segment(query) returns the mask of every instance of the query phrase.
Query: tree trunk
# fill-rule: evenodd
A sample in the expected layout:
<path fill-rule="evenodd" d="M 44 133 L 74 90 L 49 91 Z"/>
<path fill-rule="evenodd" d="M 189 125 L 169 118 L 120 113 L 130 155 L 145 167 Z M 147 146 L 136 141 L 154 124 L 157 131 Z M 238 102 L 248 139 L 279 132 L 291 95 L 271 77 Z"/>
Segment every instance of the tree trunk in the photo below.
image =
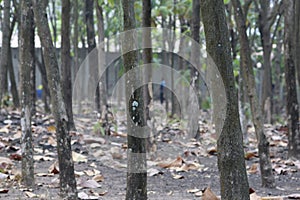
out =
<path fill-rule="evenodd" d="M 143 87 L 134 91 L 137 82 L 136 78 L 140 78 L 133 73 L 129 73 L 130 70 L 135 68 L 138 64 L 137 57 L 138 56 L 136 51 L 131 51 L 123 55 L 124 65 L 125 69 L 126 83 L 126 93 L 127 125 L 128 135 L 127 140 L 128 144 L 127 185 L 126 196 L 126 200 L 147 200 L 147 181 L 146 158 L 146 139 L 144 138 L 138 137 L 138 135 L 142 135 L 143 133 L 138 132 L 139 127 L 142 127 L 146 125 L 144 117 Z M 124 30 L 125 31 L 136 28 L 135 16 L 134 7 L 134 0 L 123 0 L 122 3 L 123 10 Z M 122 51 L 127 51 L 133 49 L 134 41 L 135 39 L 133 35 L 126 33 L 125 35 L 126 41 L 122 41 Z"/>
<path fill-rule="evenodd" d="M 258 141 L 258 149 L 260 161 L 260 166 L 262 185 L 264 187 L 275 187 L 275 180 L 272 171 L 272 166 L 270 161 L 269 148 L 269 143 L 264 133 L 264 125 L 262 115 L 262 111 L 259 104 L 256 92 L 254 72 L 253 71 L 253 64 L 251 58 L 251 51 L 247 34 L 246 33 L 246 20 L 244 16 L 242 8 L 239 0 L 232 0 L 235 12 L 235 20 L 237 24 L 237 28 L 239 33 L 239 37 L 241 49 L 240 51 L 241 59 L 242 76 L 246 87 L 250 103 L 253 124 L 254 124 L 256 136 Z"/>
<path fill-rule="evenodd" d="M 300 55 L 300 11 L 299 13 L 300 7 L 300 1 L 295 1 L 295 31 L 296 37 L 295 35 L 296 40 L 295 42 L 296 46 L 295 53 L 296 55 Z M 295 57 L 295 62 L 297 74 L 298 84 L 298 91 L 300 90 L 300 57 L 298 56 Z M 298 96 L 299 98 L 297 99 L 300 99 L 300 92 L 298 92 Z"/>
<path fill-rule="evenodd" d="M 11 1 L 9 0 L 4 0 L 4 8 L 3 13 L 4 11 L 4 16 L 2 26 L 2 43 L 1 54 L 0 77 L 0 107 L 1 105 L 1 104 L 3 96 L 7 91 L 7 74 L 9 61 L 10 41 L 9 35 L 10 33 L 10 7 Z"/>
<path fill-rule="evenodd" d="M 22 111 L 21 116 L 22 138 L 22 183 L 27 187 L 34 187 L 34 163 L 33 154 L 34 154 L 32 138 L 31 124 L 32 104 L 35 102 L 32 102 L 32 81 L 31 79 L 34 62 L 34 34 L 32 30 L 34 24 L 33 19 L 33 13 L 31 0 L 21 0 L 21 11 L 20 35 L 20 55 L 21 77 Z"/>
<path fill-rule="evenodd" d="M 70 45 L 70 17 L 71 5 L 70 0 L 62 0 L 62 24 L 61 31 L 62 35 L 61 48 L 61 77 L 63 99 L 66 107 L 66 110 L 68 118 L 68 126 L 70 130 L 74 130 L 75 126 L 73 118 L 72 103 L 72 85 L 71 66 Z"/>
<path fill-rule="evenodd" d="M 96 48 L 95 34 L 94 23 L 93 11 L 94 9 L 94 0 L 85 0 L 85 14 L 86 24 L 87 36 L 88 50 L 89 54 L 94 48 Z M 97 85 L 95 93 L 95 98 L 96 108 L 97 112 L 101 113 L 100 96 L 99 84 L 98 80 L 94 80 L 95 83 L 97 83 Z M 93 70 L 95 71 L 93 72 L 97 72 L 98 68 Z M 93 77 L 96 77 L 92 75 L 90 75 Z"/>
<path fill-rule="evenodd" d="M 38 29 L 38 34 L 40 38 L 43 49 L 44 47 L 43 55 L 45 62 L 46 69 L 47 73 L 47 78 L 49 82 L 49 86 L 51 97 L 52 109 L 52 113 L 55 120 L 56 129 L 57 137 L 57 149 L 59 165 L 60 173 L 59 172 L 60 182 L 60 194 L 62 198 L 72 200 L 76 200 L 77 196 L 76 181 L 74 171 L 74 165 L 72 157 L 71 144 L 71 138 L 69 134 L 68 126 L 67 115 L 64 103 L 62 97 L 62 90 L 61 90 L 59 69 L 55 53 L 55 49 L 52 42 L 46 11 L 47 1 L 35 0 L 33 2 L 34 14 L 36 25 Z"/>
<path fill-rule="evenodd" d="M 300 132 L 298 123 L 299 117 L 299 105 L 297 100 L 296 79 L 295 66 L 294 62 L 295 52 L 294 53 L 295 48 L 294 43 L 298 33 L 294 33 L 295 18 L 294 20 L 295 6 L 295 0 L 285 0 L 284 24 L 285 32 L 284 47 L 285 53 L 284 51 L 285 59 L 285 78 L 287 93 L 287 101 L 286 108 L 287 112 L 288 128 L 289 133 L 288 138 L 288 145 L 289 151 L 288 153 L 290 158 L 300 159 Z"/>
<path fill-rule="evenodd" d="M 143 63 L 145 66 L 150 65 L 151 65 L 151 67 L 146 67 L 144 71 L 144 75 L 145 83 L 148 85 L 144 85 L 143 91 L 144 109 L 145 107 L 144 115 L 144 119 L 147 121 L 151 121 L 150 114 L 150 105 L 153 99 L 152 79 L 152 48 L 144 48 L 142 54 Z M 143 0 L 142 2 L 143 6 L 143 10 L 142 25 L 144 27 L 151 27 L 151 0 Z M 144 46 L 148 47 L 152 47 L 151 34 L 151 30 L 150 28 L 146 28 L 144 29 L 143 30 L 143 41 Z M 149 137 L 147 140 L 147 150 L 149 151 L 153 150 L 154 151 L 156 149 L 155 144 L 155 140 L 153 136 L 153 132 L 154 131 L 150 130 Z"/>
<path fill-rule="evenodd" d="M 96 3 L 96 10 L 98 21 L 97 19 L 98 31 L 98 46 L 99 44 L 98 51 L 98 63 L 99 67 L 100 83 L 100 101 L 102 106 L 101 110 L 102 114 L 101 116 L 102 118 L 105 122 L 106 126 L 104 128 L 107 135 L 109 132 L 109 128 L 107 120 L 107 111 L 108 107 L 107 102 L 107 79 L 106 74 L 107 76 L 107 71 L 105 71 L 106 65 L 106 60 L 105 45 L 104 41 L 105 37 L 104 22 L 103 11 L 102 6 L 101 4 L 100 6 L 98 2 L 94 2 Z"/>
<path fill-rule="evenodd" d="M 227 98 L 226 117 L 223 128 L 217 143 L 218 153 L 218 166 L 220 173 L 221 198 L 224 200 L 249 200 L 249 188 L 246 171 L 243 147 L 243 141 L 240 123 L 239 120 L 237 90 L 236 92 L 235 88 L 229 38 L 225 15 L 225 8 L 223 0 L 201 0 L 200 3 L 201 13 L 206 39 L 207 51 L 216 65 L 221 75 L 225 87 L 226 97 Z"/>

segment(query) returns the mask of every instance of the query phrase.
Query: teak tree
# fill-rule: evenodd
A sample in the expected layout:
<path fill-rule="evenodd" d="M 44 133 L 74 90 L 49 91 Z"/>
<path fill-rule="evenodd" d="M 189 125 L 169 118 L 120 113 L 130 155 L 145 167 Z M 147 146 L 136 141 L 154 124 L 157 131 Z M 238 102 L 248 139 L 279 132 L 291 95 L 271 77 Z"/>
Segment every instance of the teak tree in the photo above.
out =
<path fill-rule="evenodd" d="M 247 91 L 251 109 L 252 116 L 252 120 L 255 128 L 256 137 L 258 141 L 258 149 L 260 161 L 261 178 L 262 182 L 262 186 L 267 187 L 274 187 L 275 180 L 272 171 L 272 167 L 270 159 L 269 150 L 269 143 L 264 133 L 264 124 L 262 116 L 262 111 L 259 104 L 256 92 L 255 82 L 255 78 L 253 70 L 253 64 L 251 58 L 251 51 L 247 34 L 246 33 L 246 21 L 245 16 L 243 12 L 240 0 L 232 0 L 235 12 L 235 18 L 237 25 L 237 29 L 239 33 L 240 49 L 242 74 L 242 78 L 244 81 Z"/>
<path fill-rule="evenodd" d="M 134 35 L 130 34 L 130 32 L 125 32 L 125 37 L 122 41 L 122 51 L 123 56 L 126 80 L 126 92 L 127 126 L 128 133 L 127 140 L 128 144 L 127 185 L 126 196 L 126 200 L 131 200 L 135 199 L 140 200 L 147 200 L 147 182 L 146 159 L 146 139 L 138 136 L 144 134 L 137 132 L 139 128 L 145 126 L 144 112 L 143 91 L 143 86 L 135 91 L 136 83 L 136 74 L 128 72 L 138 66 L 138 58 L 137 51 L 129 51 L 134 49 L 135 41 Z M 134 5 L 134 0 L 123 0 L 122 3 L 123 9 L 124 31 L 127 31 L 136 28 Z"/>
<path fill-rule="evenodd" d="M 34 25 L 33 13 L 31 0 L 21 0 L 21 9 L 20 36 L 20 55 L 21 77 L 22 111 L 21 116 L 22 138 L 22 182 L 26 187 L 30 187 L 34 186 L 34 161 L 33 156 L 34 152 L 33 147 L 31 124 L 32 105 L 33 103 L 31 98 L 32 82 L 31 83 L 32 78 L 31 76 L 34 63 L 34 33 L 32 28 Z"/>
<path fill-rule="evenodd" d="M 246 171 L 243 147 L 243 141 L 240 123 L 239 120 L 237 91 L 235 90 L 233 71 L 229 38 L 228 29 L 225 16 L 225 8 L 223 0 L 200 0 L 201 15 L 203 22 L 206 41 L 207 52 L 211 57 L 218 69 L 222 78 L 225 88 L 227 104 L 226 107 L 226 118 L 221 132 L 217 142 L 218 156 L 218 166 L 220 174 L 221 190 L 221 198 L 224 200 L 249 200 L 249 188 Z"/>
<path fill-rule="evenodd" d="M 76 181 L 74 171 L 74 163 L 72 158 L 71 145 L 71 138 L 69 134 L 68 125 L 68 120 L 64 102 L 62 97 L 62 93 L 60 81 L 60 76 L 58 64 L 50 32 L 46 11 L 47 1 L 39 0 L 34 0 L 33 3 L 34 13 L 34 17 L 42 47 L 43 47 L 43 55 L 45 63 L 46 68 L 47 78 L 49 85 L 52 107 L 52 112 L 55 122 L 57 138 L 57 149 L 59 165 L 60 173 L 59 171 L 60 183 L 60 194 L 62 198 L 70 200 L 75 200 L 79 197 L 77 197 Z"/>

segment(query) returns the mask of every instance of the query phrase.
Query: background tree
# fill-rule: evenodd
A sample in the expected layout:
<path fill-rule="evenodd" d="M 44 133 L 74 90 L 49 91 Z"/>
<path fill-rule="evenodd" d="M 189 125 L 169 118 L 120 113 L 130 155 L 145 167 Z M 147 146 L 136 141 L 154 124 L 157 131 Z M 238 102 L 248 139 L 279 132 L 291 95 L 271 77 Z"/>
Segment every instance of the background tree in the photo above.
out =
<path fill-rule="evenodd" d="M 289 134 L 288 138 L 289 138 L 288 148 L 289 146 L 289 157 L 291 158 L 300 159 L 300 132 L 298 122 L 299 124 L 299 106 L 297 98 L 296 80 L 295 59 L 296 54 L 295 53 L 295 41 L 298 36 L 298 33 L 294 32 L 295 22 L 295 13 L 300 11 L 295 10 L 295 0 L 285 0 L 284 3 L 285 9 L 284 13 L 285 37 L 284 41 L 285 69 L 285 78 L 287 94 L 286 93 L 287 101 L 286 107 L 287 115 L 287 121 Z"/>
<path fill-rule="evenodd" d="M 71 66 L 70 45 L 70 17 L 71 5 L 70 0 L 62 0 L 62 24 L 61 31 L 62 35 L 61 50 L 61 76 L 62 80 L 61 80 L 63 92 L 62 92 L 68 118 L 68 125 L 70 129 L 75 129 L 75 126 L 73 118 L 72 103 L 72 81 Z"/>
<path fill-rule="evenodd" d="M 127 104 L 126 108 L 128 112 L 127 113 L 127 126 L 128 134 L 127 138 L 128 148 L 127 179 L 126 200 L 136 199 L 143 200 L 147 200 L 147 182 L 146 159 L 146 139 L 138 137 L 136 136 L 144 134 L 142 133 L 137 133 L 137 128 L 142 127 L 146 125 L 144 117 L 144 113 L 143 90 L 141 89 L 134 90 L 136 82 L 136 74 L 132 73 L 126 73 L 138 66 L 138 56 L 136 51 L 131 51 L 123 55 L 124 64 L 126 80 L 126 100 Z M 136 28 L 134 5 L 134 0 L 122 0 L 124 31 L 130 30 Z M 126 42 L 123 38 L 122 45 L 122 51 L 127 51 L 133 49 L 135 38 L 129 33 L 125 34 Z M 137 105 L 134 110 L 132 104 Z"/>
<path fill-rule="evenodd" d="M 32 73 L 34 62 L 34 31 L 33 33 L 34 20 L 31 0 L 21 0 L 21 9 L 20 38 L 20 61 L 21 69 L 22 107 L 21 121 L 22 131 L 22 183 L 27 187 L 34 187 L 34 161 L 33 156 L 34 152 L 33 146 L 31 125 L 32 107 L 33 102 L 32 101 Z"/>
<path fill-rule="evenodd" d="M 269 148 L 269 143 L 264 133 L 264 125 L 261 110 L 256 93 L 255 80 L 253 69 L 253 64 L 251 58 L 251 51 L 248 38 L 246 31 L 246 21 L 245 16 L 243 12 L 241 4 L 239 0 L 232 0 L 234 8 L 235 14 L 235 20 L 237 24 L 237 28 L 239 33 L 240 49 L 241 62 L 242 74 L 243 79 L 246 87 L 250 104 L 252 116 L 252 120 L 255 128 L 256 137 L 258 141 L 258 149 L 260 161 L 261 178 L 262 182 L 262 186 L 267 187 L 274 187 L 275 180 L 272 171 L 272 166 L 270 161 Z"/>
<path fill-rule="evenodd" d="M 3 16 L 2 29 L 2 41 L 1 56 L 0 75 L 0 106 L 2 101 L 3 96 L 7 91 L 8 87 L 8 83 L 7 76 L 9 60 L 10 40 L 9 36 L 10 32 L 10 17 L 11 11 L 10 13 L 11 5 L 11 1 L 9 0 L 4 0 Z"/>
<path fill-rule="evenodd" d="M 249 200 L 249 189 L 244 158 L 243 143 L 242 134 L 239 119 L 237 96 L 237 93 L 235 89 L 230 47 L 228 28 L 225 18 L 225 8 L 223 0 L 200 0 L 201 15 L 205 32 L 207 52 L 215 63 L 220 73 L 224 83 L 227 101 L 226 116 L 223 128 L 217 142 L 218 154 L 218 166 L 220 174 L 221 198 L 225 200 Z"/>
<path fill-rule="evenodd" d="M 33 2 L 34 14 L 35 22 L 38 29 L 38 34 L 40 38 L 43 49 L 44 47 L 43 55 L 45 62 L 46 69 L 47 73 L 47 78 L 49 82 L 49 86 L 51 97 L 52 109 L 52 113 L 55 120 L 56 131 L 57 135 L 57 149 L 59 165 L 60 173 L 59 172 L 60 182 L 60 194 L 62 198 L 71 200 L 76 200 L 77 196 L 76 181 L 74 171 L 74 165 L 72 157 L 71 146 L 71 139 L 69 134 L 67 114 L 62 96 L 62 92 L 60 82 L 60 77 L 58 64 L 55 53 L 55 49 L 52 42 L 46 11 L 47 2 L 40 0 L 34 0 Z"/>

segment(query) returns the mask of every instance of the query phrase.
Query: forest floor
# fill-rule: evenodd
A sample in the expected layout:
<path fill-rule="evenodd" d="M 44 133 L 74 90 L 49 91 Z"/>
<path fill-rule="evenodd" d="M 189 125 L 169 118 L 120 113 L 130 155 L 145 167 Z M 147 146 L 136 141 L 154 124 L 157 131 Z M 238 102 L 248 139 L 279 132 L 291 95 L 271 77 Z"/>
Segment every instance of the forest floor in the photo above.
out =
<path fill-rule="evenodd" d="M 211 125 L 205 120 L 199 120 L 201 136 L 199 141 L 192 138 L 185 138 L 184 133 L 176 121 L 161 120 L 156 131 L 156 140 L 157 152 L 149 155 L 147 166 L 148 170 L 148 199 L 181 199 L 201 199 L 203 190 L 209 187 L 218 197 L 220 193 L 219 176 L 217 165 L 216 135 L 212 134 Z M 75 163 L 75 170 L 79 195 L 83 199 L 124 199 L 126 191 L 126 164 L 127 160 L 126 149 L 126 139 L 125 112 L 121 111 L 117 120 L 112 120 L 111 135 L 105 137 L 101 133 L 103 129 L 99 127 L 99 120 L 94 120 L 95 115 L 75 116 L 77 131 L 71 132 L 72 136 L 73 159 Z M 1 110 L 0 117 L 0 199 L 10 200 L 15 199 L 58 199 L 59 188 L 58 184 L 59 170 L 57 163 L 56 143 L 54 121 L 51 116 L 39 113 L 33 121 L 33 127 L 35 170 L 35 181 L 36 187 L 32 189 L 25 188 L 20 184 L 21 170 L 20 140 L 21 136 L 20 119 L 20 111 L 8 109 Z M 279 196 L 285 199 L 300 199 L 300 161 L 294 161 L 287 159 L 287 128 L 280 125 L 265 125 L 265 132 L 270 142 L 271 159 L 277 187 L 270 189 L 261 187 L 258 153 L 256 147 L 257 143 L 253 128 L 248 129 L 249 143 L 245 145 L 245 154 L 248 177 L 250 186 L 257 196 L 265 197 L 270 196 Z M 187 141 L 183 142 L 184 137 Z"/>

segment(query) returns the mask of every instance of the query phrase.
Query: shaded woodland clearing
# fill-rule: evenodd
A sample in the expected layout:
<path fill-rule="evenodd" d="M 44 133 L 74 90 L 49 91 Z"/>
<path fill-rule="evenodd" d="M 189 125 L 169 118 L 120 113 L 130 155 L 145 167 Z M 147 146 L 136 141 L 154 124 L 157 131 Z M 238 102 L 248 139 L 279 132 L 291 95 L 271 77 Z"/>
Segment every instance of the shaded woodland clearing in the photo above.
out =
<path fill-rule="evenodd" d="M 190 139 L 190 143 L 183 143 L 179 140 L 185 135 L 174 122 L 166 124 L 163 119 L 157 126 L 161 127 L 156 136 L 157 150 L 155 156 L 148 156 L 148 199 L 200 199 L 202 195 L 201 191 L 209 186 L 215 194 L 219 195 L 219 179 L 216 154 L 216 138 L 209 130 L 209 119 L 202 119 L 210 115 L 204 113 L 199 122 L 201 129 L 201 140 Z M 78 191 L 82 198 L 109 199 L 119 199 L 124 197 L 126 192 L 126 167 L 127 159 L 126 150 L 127 146 L 126 137 L 126 118 L 123 110 L 119 111 L 118 121 L 110 121 L 118 125 L 118 131 L 112 124 L 110 136 L 103 136 L 97 126 L 93 115 L 74 117 L 78 132 L 71 132 L 72 142 L 73 158 L 75 162 L 75 169 Z M 2 109 L 0 121 L 2 127 L 0 131 L 0 141 L 1 152 L 0 156 L 1 174 L 1 198 L 12 199 L 30 199 L 34 198 L 43 199 L 57 199 L 59 191 L 57 158 L 54 122 L 52 117 L 38 112 L 37 118 L 33 120 L 33 127 L 36 188 L 32 190 L 24 188 L 20 183 L 20 139 L 21 135 L 19 122 L 20 112 L 9 109 Z M 249 144 L 244 147 L 250 187 L 260 196 L 280 196 L 286 198 L 290 195 L 300 193 L 300 163 L 287 159 L 287 128 L 281 125 L 266 125 L 265 130 L 270 144 L 271 160 L 276 182 L 276 188 L 272 189 L 261 188 L 260 172 L 258 167 L 257 146 L 254 132 L 252 127 L 248 128 Z M 163 116 L 156 116 L 162 119 Z M 181 135 L 175 138 L 176 134 Z"/>
<path fill-rule="evenodd" d="M 240 200 L 267 199 L 256 197 L 267 191 L 274 197 L 271 191 L 282 191 L 277 199 L 296 198 L 298 194 L 281 194 L 299 191 L 297 187 L 284 185 L 295 180 L 297 186 L 300 154 L 299 105 L 300 64 L 298 56 L 300 49 L 299 31 L 300 27 L 300 0 L 172 0 L 161 1 L 107 0 L 65 0 L 61 1 L 23 0 L 2 0 L 0 8 L 2 41 L 0 71 L 0 103 L 3 120 L 0 128 L 3 133 L 2 148 L 4 152 L 1 176 L 6 184 L 11 180 L 33 191 L 23 191 L 29 198 L 33 198 L 36 187 L 35 176 L 41 177 L 47 181 L 46 185 L 52 185 L 61 198 L 70 200 L 116 196 L 105 188 L 106 175 L 126 172 L 125 200 L 145 200 L 152 195 L 160 196 L 163 189 L 169 197 L 181 190 L 173 189 L 176 182 L 189 187 L 179 194 L 188 195 L 205 200 L 215 191 L 225 200 Z M 119 49 L 122 59 L 114 65 L 118 76 L 123 78 L 123 100 L 109 106 L 108 78 L 107 73 L 102 73 L 107 63 L 105 57 L 111 49 Z M 10 45 L 14 31 L 18 34 L 19 83 L 16 82 Z M 81 73 L 78 50 L 79 46 L 87 49 L 89 55 L 85 61 L 93 69 Z M 35 77 L 38 66 L 42 76 L 43 105 L 37 102 Z M 165 108 L 153 112 L 154 92 L 151 82 L 159 84 L 159 97 L 161 103 L 165 100 Z M 39 38 L 42 50 L 41 60 L 35 60 L 35 35 Z M 86 87 L 77 86 L 77 74 L 89 77 Z M 157 65 L 165 65 L 171 70 L 167 73 L 162 72 L 158 78 L 154 72 Z M 173 184 L 171 191 L 155 182 L 164 179 Z M 210 96 L 206 93 L 203 98 L 198 99 L 196 93 L 202 93 L 201 86 L 207 84 Z M 201 175 L 212 178 L 202 187 Z M 96 193 L 89 191 L 83 192 L 82 188 L 93 189 L 105 189 Z M 202 73 L 209 76 L 202 85 L 199 77 Z M 45 171 L 43 164 L 49 164 L 48 171 L 41 174 L 34 169 Z M 261 181 L 248 181 L 248 175 L 255 178 L 257 174 Z M 175 62 L 174 53 L 167 57 L 166 52 L 175 52 L 179 59 Z M 177 35 L 193 37 L 193 43 Z M 113 39 L 115 34 L 123 34 L 122 40 Z M 59 57 L 55 51 L 58 44 L 62 47 Z M 122 179 L 117 179 L 111 186 L 120 185 Z M 214 183 L 217 165 L 219 180 Z M 4 189 L 0 192 L 8 194 L 11 189 Z M 193 67 L 186 66 L 184 60 L 191 63 Z M 17 172 L 12 166 L 17 166 L 22 172 Z M 162 56 L 157 58 L 155 47 Z M 162 40 L 153 41 L 158 34 Z M 199 113 L 197 101 L 203 110 Z M 78 105 L 78 110 L 72 108 L 74 104 Z M 136 30 L 141 30 L 140 35 L 136 34 Z M 265 188 L 259 195 L 260 187 Z M 165 99 L 165 89 L 169 89 Z"/>

